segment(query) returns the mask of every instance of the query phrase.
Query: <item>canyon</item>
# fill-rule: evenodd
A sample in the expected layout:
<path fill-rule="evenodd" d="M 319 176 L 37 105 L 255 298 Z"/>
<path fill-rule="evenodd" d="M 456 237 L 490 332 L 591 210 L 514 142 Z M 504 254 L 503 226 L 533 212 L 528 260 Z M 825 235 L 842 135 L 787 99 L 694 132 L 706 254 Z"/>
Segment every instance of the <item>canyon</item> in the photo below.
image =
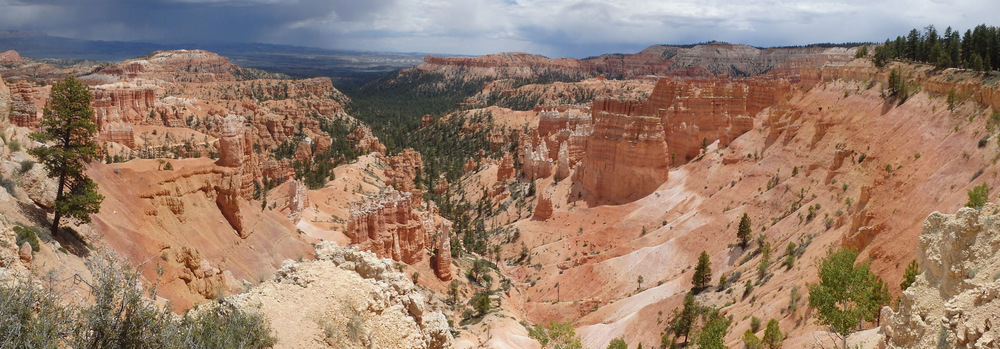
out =
<path fill-rule="evenodd" d="M 994 345 L 989 313 L 995 302 L 990 246 L 997 205 L 959 210 L 972 186 L 998 186 L 996 115 L 1000 102 L 997 83 L 974 72 L 898 62 L 879 68 L 851 47 L 762 49 L 713 42 L 690 47 L 654 46 L 635 54 L 607 55 L 580 60 L 511 53 L 472 57 L 426 57 L 422 65 L 401 71 L 397 78 L 445 76 L 434 83 L 480 82 L 448 115 L 418 114 L 412 137 L 458 119 L 466 122 L 435 137 L 477 137 L 478 156 L 448 159 L 380 139 L 382 129 L 366 125 L 329 78 L 296 79 L 237 66 L 210 51 L 165 51 L 89 69 L 46 67 L 11 53 L 1 54 L 0 119 L 4 124 L 0 174 L 17 182 L 0 191 L 0 265 L 23 273 L 62 269 L 80 272 L 86 256 L 59 251 L 69 243 L 44 238 L 40 252 L 13 243 L 13 225 L 34 226 L 50 207 L 52 182 L 38 165 L 22 171 L 32 140 L 53 82 L 72 75 L 90 87 L 103 159 L 86 167 L 106 199 L 91 224 L 71 225 L 86 245 L 109 249 L 139 268 L 143 276 L 178 313 L 225 295 L 271 319 L 280 347 L 539 348 L 529 329 L 555 321 L 572 325 L 585 348 L 605 348 L 613 338 L 654 348 L 692 285 L 693 267 L 702 251 L 711 259 L 711 286 L 696 296 L 699 303 L 718 308 L 733 319 L 724 342 L 738 347 L 753 318 L 776 319 L 787 336 L 785 348 L 832 345 L 806 300 L 808 284 L 818 282 L 816 262 L 832 247 L 858 249 L 901 303 L 882 310 L 880 323 L 850 337 L 851 343 L 872 347 L 869 338 L 891 347 L 933 346 L 940 336 L 967 347 Z M 919 89 L 905 100 L 889 99 L 884 89 L 893 68 Z M 897 287 L 907 263 L 915 259 L 924 271 L 910 289 Z M 754 241 L 744 250 L 735 233 L 743 214 L 751 219 Z M 324 326 L 362 328 L 367 337 L 326 330 Z M 331 168 L 316 184 L 310 177 L 321 165 Z M 771 247 L 771 261 L 752 250 Z M 472 123 L 464 115 L 490 115 Z"/>

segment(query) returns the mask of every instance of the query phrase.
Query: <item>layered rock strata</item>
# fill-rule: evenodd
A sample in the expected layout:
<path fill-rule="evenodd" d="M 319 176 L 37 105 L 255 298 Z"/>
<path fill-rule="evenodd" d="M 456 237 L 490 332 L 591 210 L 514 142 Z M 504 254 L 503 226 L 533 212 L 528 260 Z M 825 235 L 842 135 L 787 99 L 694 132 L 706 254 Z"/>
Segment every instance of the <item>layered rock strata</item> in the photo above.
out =
<path fill-rule="evenodd" d="M 350 205 L 350 214 L 346 234 L 351 240 L 351 244 L 376 254 L 409 264 L 414 264 L 424 259 L 426 250 L 430 248 L 439 250 L 431 264 L 437 275 L 443 279 L 451 277 L 450 252 L 450 223 L 436 216 L 434 204 L 429 204 L 430 210 L 420 212 L 415 209 L 411 193 L 398 191 L 390 187 L 387 191 L 367 197 Z"/>

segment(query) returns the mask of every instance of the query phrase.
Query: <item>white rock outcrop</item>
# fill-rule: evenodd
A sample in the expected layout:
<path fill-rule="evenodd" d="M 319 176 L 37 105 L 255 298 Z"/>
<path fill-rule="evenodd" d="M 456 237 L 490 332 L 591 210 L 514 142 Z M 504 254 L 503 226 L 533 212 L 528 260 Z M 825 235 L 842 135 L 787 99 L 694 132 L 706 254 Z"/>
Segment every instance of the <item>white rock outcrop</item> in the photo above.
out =
<path fill-rule="evenodd" d="M 1000 285 L 1000 230 L 1000 205 L 989 203 L 980 210 L 963 208 L 953 215 L 934 212 L 925 221 L 916 258 L 921 270 L 914 283 L 902 293 L 898 312 L 885 306 L 881 315 L 881 330 L 887 348 L 993 348 L 1000 347 Z"/>
<path fill-rule="evenodd" d="M 392 260 L 379 258 L 373 253 L 357 249 L 339 247 L 334 243 L 326 242 L 316 246 L 315 261 L 298 262 L 287 259 L 275 274 L 274 280 L 265 282 L 246 293 L 234 296 L 237 303 L 253 307 L 259 306 L 261 314 L 269 318 L 278 339 L 277 348 L 403 348 L 426 349 L 451 348 L 453 340 L 446 318 L 441 312 L 432 312 L 427 308 L 424 297 L 407 276 L 394 270 Z"/>

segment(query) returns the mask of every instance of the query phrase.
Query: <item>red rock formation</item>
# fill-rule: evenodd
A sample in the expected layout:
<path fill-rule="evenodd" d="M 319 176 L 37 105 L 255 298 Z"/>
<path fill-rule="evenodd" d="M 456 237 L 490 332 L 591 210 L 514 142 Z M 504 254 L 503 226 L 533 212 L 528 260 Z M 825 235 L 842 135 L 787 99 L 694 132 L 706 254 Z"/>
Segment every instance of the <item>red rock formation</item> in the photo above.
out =
<path fill-rule="evenodd" d="M 579 78 L 602 76 L 627 79 L 651 75 L 679 77 L 700 77 L 705 78 L 723 75 L 734 77 L 753 76 L 767 73 L 778 77 L 797 80 L 802 68 L 818 68 L 829 63 L 843 63 L 853 59 L 854 49 L 811 47 L 760 49 L 748 46 L 723 43 L 709 43 L 686 47 L 658 45 L 649 47 L 635 54 L 611 54 L 579 60 L 564 58 L 555 59 L 523 53 L 505 53 L 474 57 L 440 57 L 428 56 L 414 71 L 431 71 L 447 74 L 463 74 L 469 77 L 508 78 L 531 78 L 544 75 L 557 75 Z"/>
<path fill-rule="evenodd" d="M 570 159 L 568 147 L 567 142 L 560 143 L 560 145 L 556 161 L 555 179 L 558 181 L 562 179 L 568 178 L 570 173 Z"/>
<path fill-rule="evenodd" d="M 95 73 L 91 79 L 97 79 L 101 76 L 109 76 L 119 79 L 133 79 L 141 77 L 147 79 L 156 79 L 175 82 L 202 82 L 235 81 L 236 77 L 231 72 L 237 68 L 230 64 L 228 58 L 222 57 L 214 53 L 201 50 L 177 50 L 175 51 L 161 51 L 155 52 L 142 59 L 131 60 L 105 67 Z"/>
<path fill-rule="evenodd" d="M 448 180 L 442 177 L 435 185 L 433 190 L 435 194 L 439 195 L 444 193 L 448 190 L 450 186 Z"/>
<path fill-rule="evenodd" d="M 497 172 L 497 182 L 504 183 L 508 180 L 513 178 L 514 172 L 513 159 L 508 152 L 501 160 Z"/>
<path fill-rule="evenodd" d="M 538 136 L 542 137 L 546 137 L 564 130 L 573 130 L 580 124 L 590 124 L 590 113 L 589 108 L 582 108 L 566 106 L 536 106 L 535 111 L 539 113 L 539 123 L 536 129 Z"/>
<path fill-rule="evenodd" d="M 288 187 L 288 192 L 289 198 L 287 208 L 289 212 L 288 217 L 294 223 L 298 223 L 301 217 L 301 213 L 309 204 L 306 186 L 299 180 L 290 180 Z"/>
<path fill-rule="evenodd" d="M 359 246 L 378 255 L 411 264 L 422 260 L 426 239 L 426 230 L 420 216 L 413 210 L 411 194 L 391 189 L 388 191 L 351 204 L 351 215 L 348 221 L 347 236 L 351 239 L 351 243 Z"/>
<path fill-rule="evenodd" d="M 553 213 L 553 203 L 544 190 L 538 190 L 538 199 L 535 207 L 533 213 L 532 219 L 539 220 L 543 220 L 547 219 L 551 217 Z"/>
<path fill-rule="evenodd" d="M 597 107 L 595 102 L 594 115 L 594 131 L 588 140 L 584 157 L 576 172 L 576 176 L 583 186 L 598 202 L 617 203 L 627 202 L 649 194 L 667 179 L 670 164 L 663 126 L 659 118 L 647 116 L 633 116 L 607 112 Z"/>
<path fill-rule="evenodd" d="M 475 171 L 478 170 L 478 163 L 471 158 L 469 158 L 464 165 L 463 168 L 464 173 L 470 173 Z"/>
<path fill-rule="evenodd" d="M 416 189 L 415 179 L 420 175 L 423 165 L 421 154 L 409 148 L 402 152 L 388 159 L 389 167 L 384 170 L 387 179 L 387 183 L 392 186 L 398 191 L 414 193 L 419 198 L 420 191 Z"/>
<path fill-rule="evenodd" d="M 450 241 L 451 223 L 448 221 L 443 221 L 438 227 L 436 251 L 432 265 L 436 275 L 440 279 L 444 281 L 448 281 L 452 279 L 451 264 L 451 245 Z"/>
<path fill-rule="evenodd" d="M 420 129 L 424 128 L 433 124 L 434 120 L 433 116 L 427 114 L 421 117 L 421 122 Z"/>
<path fill-rule="evenodd" d="M 585 144 L 581 169 L 576 173 L 585 190 L 591 193 L 598 202 L 619 203 L 647 195 L 667 179 L 667 169 L 670 165 L 690 160 L 698 156 L 706 146 L 717 141 L 724 146 L 753 127 L 753 119 L 750 115 L 773 105 L 784 103 L 791 88 L 787 80 L 773 79 L 746 83 L 723 80 L 688 80 L 660 79 L 647 101 L 625 101 L 610 99 L 595 100 L 591 109 L 593 120 L 593 129 L 579 127 L 567 136 L 566 155 L 568 166 L 572 166 L 574 157 L 579 156 L 580 142 Z M 584 134 L 589 134 L 583 143 L 578 139 Z"/>
<path fill-rule="evenodd" d="M 245 239 L 242 213 L 240 211 L 240 201 L 250 200 L 253 194 L 254 184 L 261 176 L 261 171 L 257 163 L 257 157 L 253 153 L 251 139 L 247 137 L 241 116 L 229 116 L 224 120 L 219 141 L 220 159 L 216 161 L 216 165 L 235 169 L 231 175 L 224 178 L 224 180 L 215 187 L 217 192 L 216 203 L 223 214 L 236 231 Z"/>
<path fill-rule="evenodd" d="M 386 149 L 384 145 L 374 136 L 369 128 L 363 125 L 359 125 L 352 133 L 348 135 L 347 139 L 356 143 L 355 148 L 358 152 L 365 153 L 374 152 L 381 153 L 385 153 Z"/>
<path fill-rule="evenodd" d="M 9 117 L 9 112 L 11 108 L 11 100 L 10 89 L 3 80 L 0 76 L 0 122 L 8 123 Z"/>
<path fill-rule="evenodd" d="M 12 124 L 22 127 L 26 127 L 37 130 L 41 115 L 41 110 L 44 105 L 47 94 L 43 89 L 22 80 L 15 83 L 10 86 L 11 101 L 10 110 L 10 120 Z"/>
<path fill-rule="evenodd" d="M 94 115 L 100 130 L 104 130 L 108 124 L 123 122 L 133 124 L 143 123 L 151 115 L 149 111 L 154 108 L 157 98 L 155 90 L 151 88 L 129 88 L 115 89 L 98 87 L 91 89 L 94 98 L 91 104 L 94 111 Z"/>

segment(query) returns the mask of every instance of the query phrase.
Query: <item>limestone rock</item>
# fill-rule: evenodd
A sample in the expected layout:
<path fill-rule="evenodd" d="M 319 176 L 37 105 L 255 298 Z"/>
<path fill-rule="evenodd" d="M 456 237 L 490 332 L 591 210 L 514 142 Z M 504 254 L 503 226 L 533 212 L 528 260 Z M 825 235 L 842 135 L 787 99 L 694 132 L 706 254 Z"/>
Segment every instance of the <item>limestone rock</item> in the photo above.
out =
<path fill-rule="evenodd" d="M 521 161 L 522 161 L 522 172 L 526 178 L 531 179 L 545 178 L 552 175 L 554 162 L 549 155 L 549 150 L 544 140 L 539 142 L 539 144 L 535 150 L 529 141 L 523 149 Z M 498 178 L 499 180 L 499 171 Z"/>
<path fill-rule="evenodd" d="M 18 52 L 14 50 L 8 50 L 0 53 L 0 62 L 19 62 L 24 60 L 24 58 L 20 56 Z"/>
<path fill-rule="evenodd" d="M 379 258 L 371 253 L 352 248 L 342 248 L 326 241 L 316 246 L 315 260 L 303 262 L 285 261 L 273 280 L 265 282 L 246 293 L 232 297 L 236 303 L 244 306 L 259 305 L 261 314 L 272 321 L 279 347 L 321 347 L 331 345 L 339 347 L 405 348 L 424 349 L 453 347 L 453 339 L 445 316 L 440 312 L 429 310 L 424 296 L 408 277 L 396 271 L 391 260 Z M 356 333 L 352 335 L 346 330 L 350 325 Z M 317 342 L 314 338 L 326 337 L 326 341 Z M 324 327 L 334 330 L 324 333 Z"/>
<path fill-rule="evenodd" d="M 386 152 L 386 148 L 367 126 L 363 125 L 359 125 L 347 138 L 355 143 L 355 149 L 360 153 L 366 153 L 375 152 L 384 154 Z"/>
<path fill-rule="evenodd" d="M 954 216 L 935 212 L 925 220 L 916 258 L 922 271 L 917 277 L 915 283 L 902 293 L 898 312 L 886 307 L 882 309 L 880 330 L 884 335 L 886 345 L 890 348 L 922 348 L 935 347 L 943 341 L 953 348 L 983 348 L 1000 346 L 1000 330 L 992 325 L 1000 322 L 1000 285 L 993 280 L 1000 271 L 1000 256 L 996 253 L 1000 240 L 1000 206 L 989 202 L 980 210 L 961 208 Z"/>
<path fill-rule="evenodd" d="M 160 253 L 169 262 L 180 267 L 171 272 L 178 274 L 169 276 L 184 281 L 187 288 L 207 299 L 216 298 L 234 286 L 232 274 L 214 267 L 197 249 L 186 247 L 170 248 Z"/>
<path fill-rule="evenodd" d="M 602 103 L 595 102 L 594 113 L 594 130 L 587 142 L 585 154 L 576 175 L 583 188 L 593 195 L 597 202 L 622 203 L 634 200 L 649 194 L 667 179 L 670 163 L 670 158 L 663 128 L 659 118 L 648 116 L 634 116 L 606 111 L 605 109 L 628 113 L 630 107 L 617 103 L 606 101 Z"/>
<path fill-rule="evenodd" d="M 450 185 L 446 179 L 442 177 L 439 180 L 435 185 L 434 188 L 434 193 L 438 195 L 445 193 L 449 189 Z"/>
<path fill-rule="evenodd" d="M 555 178 L 557 181 L 563 179 L 568 178 L 570 174 L 570 160 L 568 146 L 567 142 L 560 143 L 560 145 L 556 162 Z"/>
<path fill-rule="evenodd" d="M 30 170 L 23 174 L 21 178 L 21 186 L 27 193 L 29 198 L 35 202 L 39 206 L 47 209 L 53 207 L 56 196 L 57 187 L 58 183 L 55 179 L 48 176 L 43 166 L 33 166 Z"/>

